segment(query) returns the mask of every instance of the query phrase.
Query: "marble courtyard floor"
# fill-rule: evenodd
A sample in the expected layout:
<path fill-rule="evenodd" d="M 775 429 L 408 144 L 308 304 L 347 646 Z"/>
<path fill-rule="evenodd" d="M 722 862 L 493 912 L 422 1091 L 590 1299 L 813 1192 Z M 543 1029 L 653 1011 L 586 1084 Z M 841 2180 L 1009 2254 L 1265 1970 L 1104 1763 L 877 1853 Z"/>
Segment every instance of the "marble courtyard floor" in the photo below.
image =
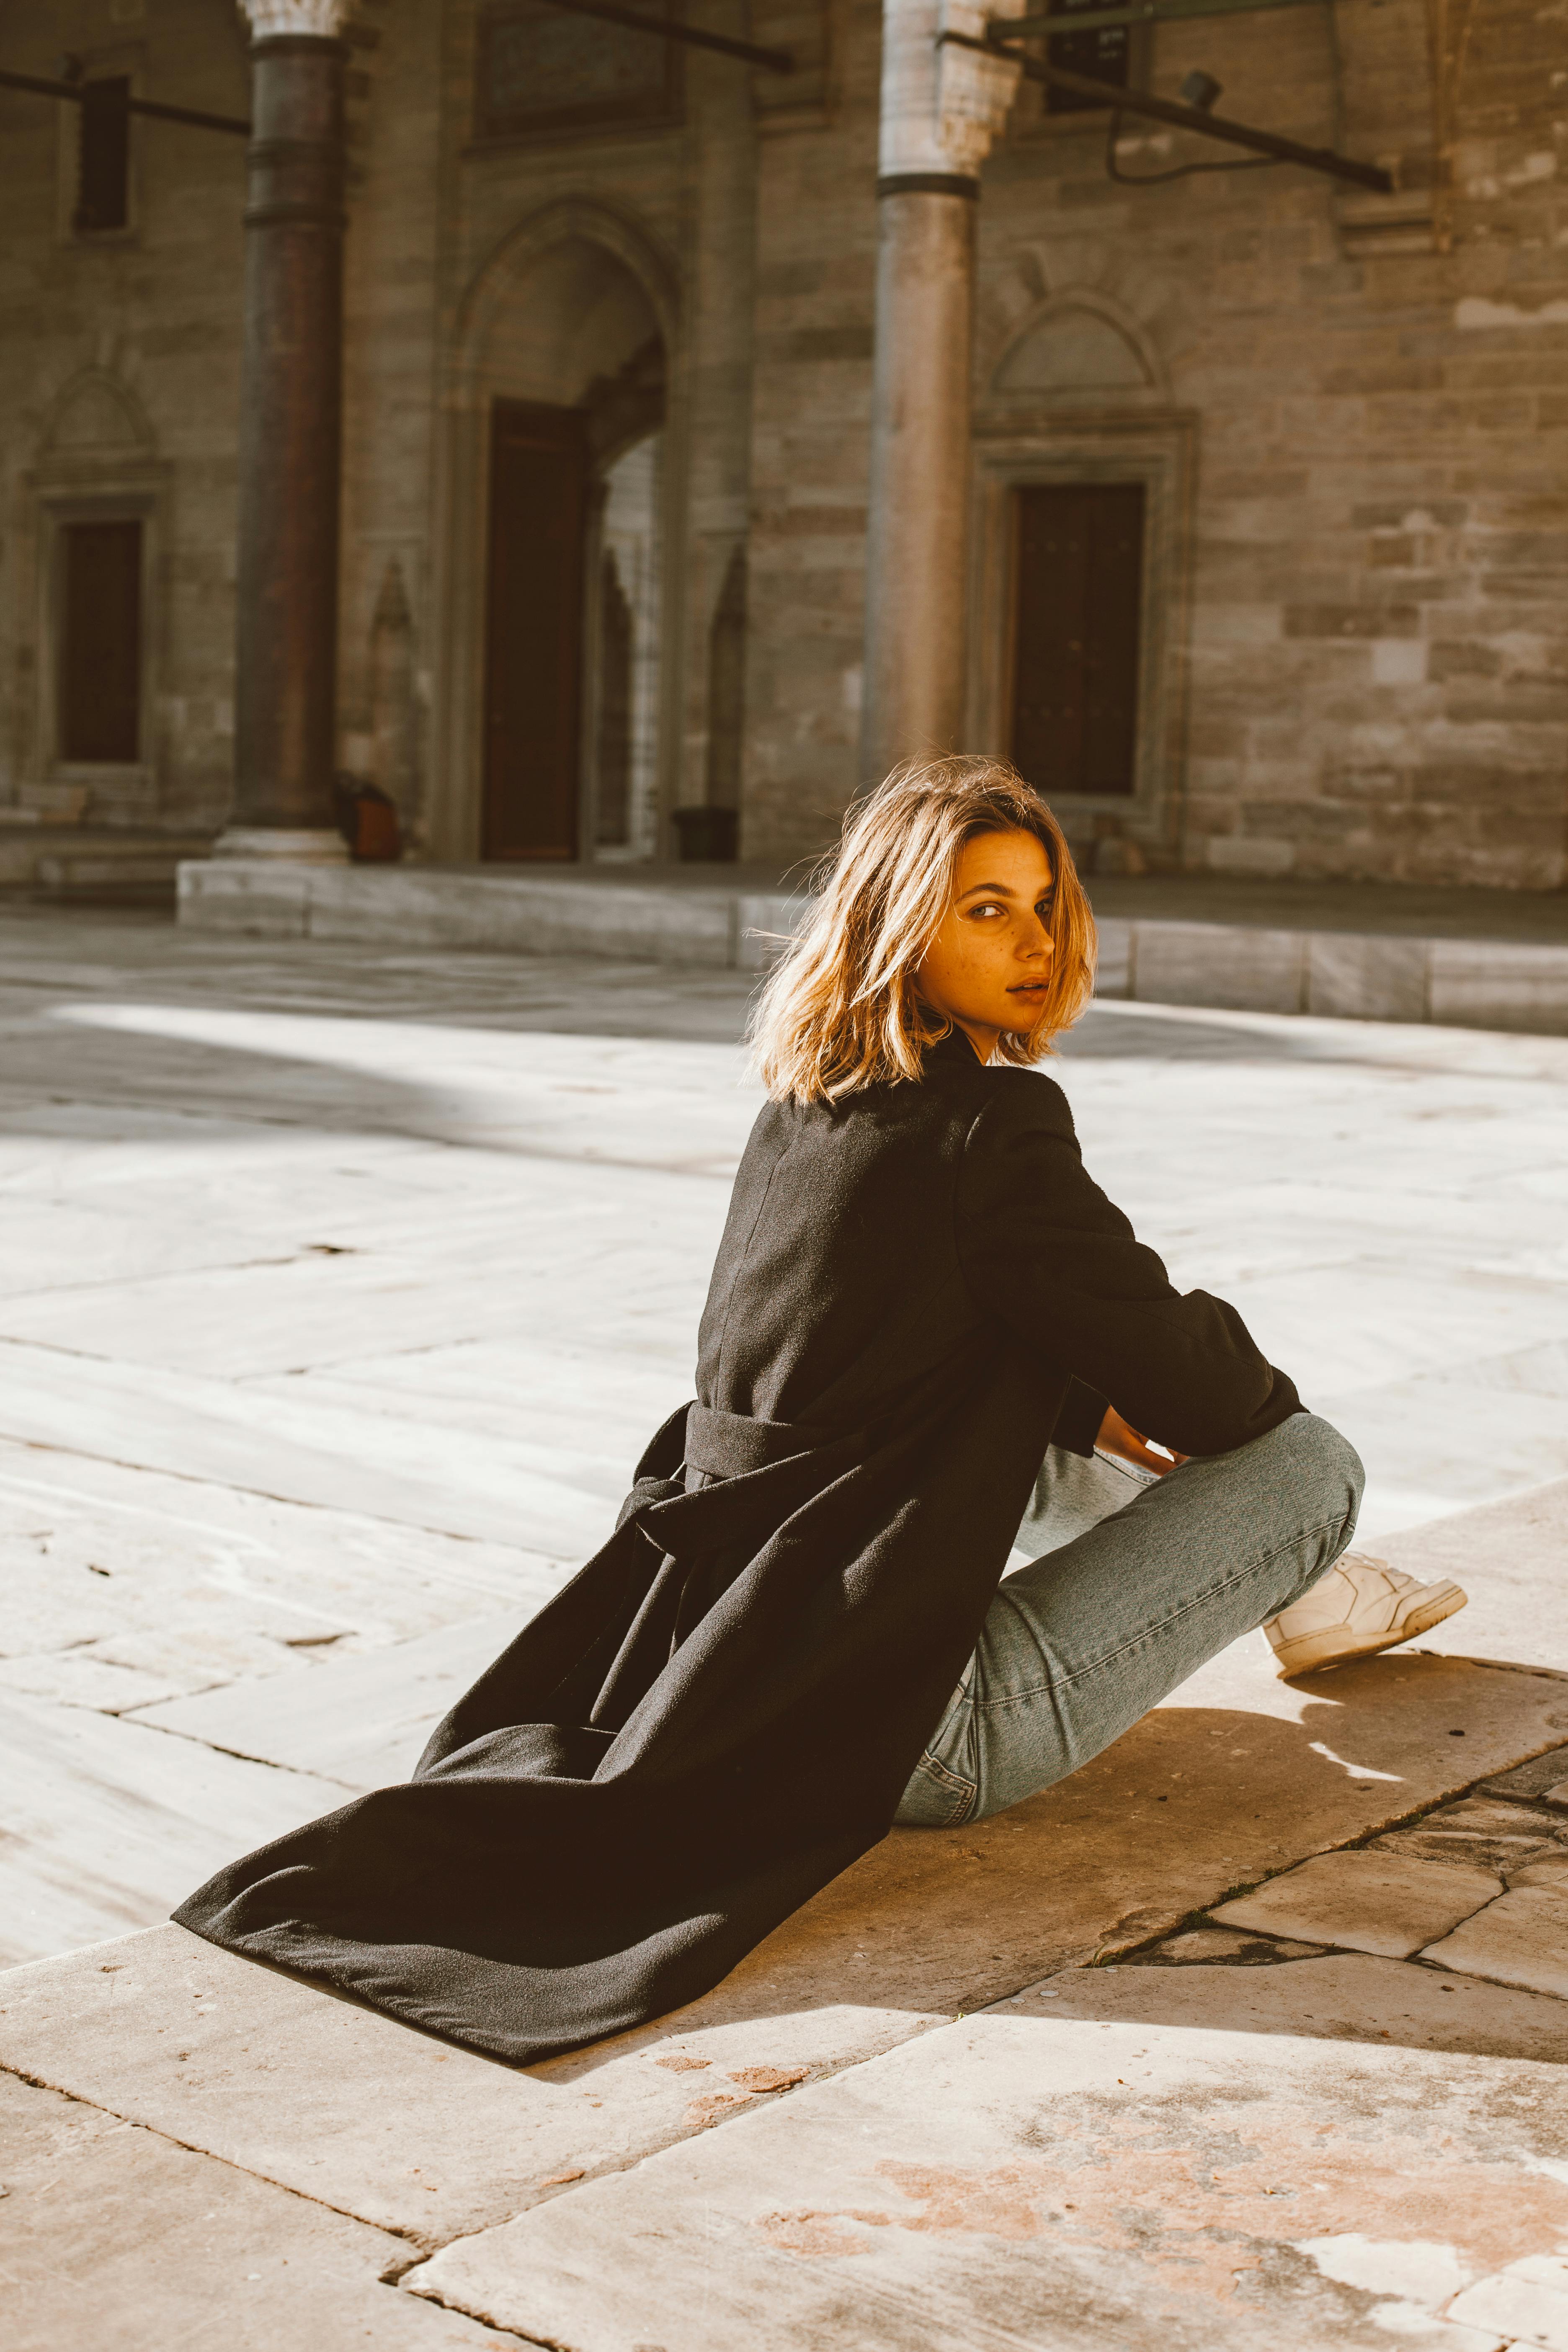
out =
<path fill-rule="evenodd" d="M 165 1923 L 168 1908 L 224 1859 L 406 1770 L 449 1700 L 604 1535 L 647 1433 L 689 1393 L 696 1322 L 731 1177 L 757 1102 L 738 1042 L 749 981 L 735 972 L 201 939 L 149 919 L 0 917 L 0 2324 L 17 2352 L 150 2352 L 199 2337 L 246 2352 L 540 2342 L 580 2352 L 1068 2352 L 1568 2344 L 1568 1039 L 1110 1003 L 1094 1009 L 1060 1062 L 1090 1167 L 1188 1286 L 1221 1291 L 1369 1465 L 1361 1541 L 1421 1574 L 1460 1574 L 1473 1602 L 1414 1652 L 1282 1686 L 1259 1634 L 1225 1654 L 1074 1780 L 974 1830 L 894 1833 L 690 2010 L 563 2062 L 508 2070 L 213 1950 Z"/>

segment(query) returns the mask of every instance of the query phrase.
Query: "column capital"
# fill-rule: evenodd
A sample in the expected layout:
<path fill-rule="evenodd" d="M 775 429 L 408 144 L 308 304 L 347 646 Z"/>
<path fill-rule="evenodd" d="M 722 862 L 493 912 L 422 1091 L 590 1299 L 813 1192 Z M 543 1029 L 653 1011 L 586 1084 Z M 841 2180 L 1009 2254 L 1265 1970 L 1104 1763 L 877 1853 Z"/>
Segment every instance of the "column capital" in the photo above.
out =
<path fill-rule="evenodd" d="M 981 163 L 1005 123 L 1021 77 L 1018 66 L 953 46 L 938 44 L 938 34 L 949 30 L 981 38 L 988 20 L 1024 14 L 1029 0 L 883 0 L 883 40 L 879 173 L 883 181 L 910 175 L 978 178 Z"/>
<path fill-rule="evenodd" d="M 326 38 L 340 37 L 353 10 L 354 0 L 238 0 L 239 12 L 247 24 L 253 41 L 289 35 Z"/>

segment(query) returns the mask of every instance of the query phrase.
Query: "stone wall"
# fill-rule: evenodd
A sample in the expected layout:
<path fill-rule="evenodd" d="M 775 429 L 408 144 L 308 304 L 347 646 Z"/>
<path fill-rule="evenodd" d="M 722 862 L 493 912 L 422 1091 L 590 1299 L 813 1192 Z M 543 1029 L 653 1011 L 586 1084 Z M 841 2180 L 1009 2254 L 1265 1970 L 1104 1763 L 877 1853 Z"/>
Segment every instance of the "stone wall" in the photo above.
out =
<path fill-rule="evenodd" d="M 1051 469 L 1135 473 L 1157 486 L 1143 769 L 1137 803 L 1115 820 L 1157 866 L 1552 887 L 1563 882 L 1568 730 L 1568 236 L 1560 166 L 1567 103 L 1535 0 L 1431 5 L 1447 45 L 1435 85 L 1425 0 L 1344 0 L 1166 26 L 1144 37 L 1138 69 L 1165 92 L 1200 63 L 1226 85 L 1220 112 L 1402 167 L 1401 194 L 1370 198 L 1291 168 L 1209 173 L 1132 189 L 1107 177 L 1103 117 L 1047 118 L 1031 85 L 985 168 L 981 198 L 969 742 L 1001 749 L 1006 485 Z M 341 708 L 342 763 L 387 785 L 436 856 L 473 856 L 478 838 L 486 409 L 493 393 L 577 398 L 546 321 L 622 296 L 621 343 L 658 334 L 667 410 L 659 792 L 664 808 L 734 793 L 735 750 L 709 726 L 714 678 L 733 701 L 738 613 L 745 621 L 742 856 L 788 862 L 822 847 L 857 789 L 872 349 L 879 6 L 863 0 L 700 0 L 700 21 L 793 52 L 801 70 L 781 78 L 683 51 L 676 120 L 486 143 L 474 136 L 476 0 L 362 0 L 353 29 Z M 132 229 L 89 244 L 70 236 L 64 185 L 74 110 L 0 92 L 9 183 L 1 373 L 0 806 L 76 804 L 104 824 L 216 826 L 230 789 L 234 486 L 244 149 L 216 133 L 136 124 Z M 108 491 L 143 500 L 153 528 L 150 759 L 137 773 L 66 778 L 50 754 L 47 527 L 62 499 Z M 18 3 L 7 14 L 6 64 L 50 75 L 64 47 L 175 103 L 245 112 L 244 40 L 230 9 L 204 1 Z M 1124 118 L 1118 169 L 1144 175 L 1236 153 Z"/>
<path fill-rule="evenodd" d="M 1568 249 L 1560 166 L 1568 104 L 1548 70 L 1551 39 L 1528 0 L 1506 0 L 1477 17 L 1457 75 L 1453 196 L 1434 195 L 1434 103 L 1426 9 L 1415 0 L 1342 0 L 1331 15 L 1306 6 L 1160 27 L 1145 37 L 1142 68 L 1163 93 L 1200 63 L 1226 85 L 1219 112 L 1373 160 L 1401 159 L 1402 194 L 1380 200 L 1288 167 L 1198 174 L 1135 191 L 1107 176 L 1103 116 L 1046 117 L 1037 88 L 1026 88 L 984 179 L 975 391 L 982 434 L 1002 428 L 1019 470 L 1056 451 L 1089 469 L 1105 448 L 1156 451 L 1163 429 L 1196 452 L 1156 585 L 1166 636 L 1157 778 L 1127 827 L 1155 862 L 1229 871 L 1554 887 L 1563 881 L 1568 791 Z M 763 143 L 759 261 L 747 845 L 765 856 L 809 851 L 857 785 L 856 730 L 872 292 L 876 10 L 849 15 L 841 105 L 829 126 Z M 987 678 L 1005 620 L 982 530 L 971 608 L 975 677 L 970 742 L 1002 750 L 1005 730 Z M 1149 174 L 1237 152 L 1125 118 L 1118 168 Z M 999 376 L 1037 324 L 1036 398 L 1027 404 Z M 1098 322 L 1094 336 L 1063 334 L 1068 317 Z"/>
<path fill-rule="evenodd" d="M 1459 77 L 1452 250 L 1431 191 L 1431 92 L 1423 8 L 1344 0 L 1331 16 L 1307 8 L 1160 28 L 1152 69 L 1163 90 L 1200 62 L 1226 85 L 1219 111 L 1374 159 L 1398 152 L 1412 185 L 1404 199 L 1380 204 L 1288 169 L 1207 174 L 1135 193 L 1105 177 L 1100 126 L 1031 131 L 1026 118 L 987 175 L 984 268 L 994 275 L 1026 257 L 1052 294 L 1080 286 L 1117 297 L 1146 331 L 1167 371 L 1170 404 L 1197 417 L 1185 773 L 1171 841 L 1182 863 L 1245 873 L 1352 876 L 1550 887 L 1563 880 L 1568 753 L 1568 645 L 1563 631 L 1568 448 L 1558 392 L 1568 345 L 1568 258 L 1562 241 L 1563 95 L 1550 85 L 1547 35 L 1531 7 L 1502 5 L 1479 18 Z M 1121 169 L 1152 173 L 1200 152 L 1150 127 L 1120 148 Z"/>
<path fill-rule="evenodd" d="M 759 171 L 755 390 L 752 417 L 750 646 L 742 854 L 780 862 L 810 855 L 831 839 L 843 806 L 863 782 L 858 767 L 876 243 L 875 198 L 880 11 L 874 0 L 849 0 L 829 18 L 831 68 L 820 108 L 763 125 Z"/>
<path fill-rule="evenodd" d="M 222 822 L 231 782 L 235 456 L 245 149 L 240 138 L 163 123 L 132 122 L 130 226 L 87 240 L 71 234 L 78 109 L 30 94 L 0 89 L 0 139 L 6 159 L 0 350 L 0 808 L 25 816 L 172 831 Z M 54 755 L 49 537 L 57 518 L 100 510 L 105 503 L 144 514 L 148 536 L 143 763 L 110 770 L 67 769 Z M 31 0 L 5 11 L 5 65 L 53 79 L 64 50 L 80 55 L 89 75 L 130 73 L 135 92 L 236 118 L 247 111 L 245 46 L 234 11 L 205 0 L 149 0 L 148 9 L 92 0 L 46 7 Z"/>

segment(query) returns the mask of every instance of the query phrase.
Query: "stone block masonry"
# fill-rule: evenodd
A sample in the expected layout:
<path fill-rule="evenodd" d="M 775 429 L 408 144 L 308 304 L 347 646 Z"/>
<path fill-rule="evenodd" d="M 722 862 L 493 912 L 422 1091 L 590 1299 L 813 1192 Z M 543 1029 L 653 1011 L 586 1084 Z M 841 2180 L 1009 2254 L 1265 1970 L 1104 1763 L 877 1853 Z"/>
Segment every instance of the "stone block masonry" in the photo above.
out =
<path fill-rule="evenodd" d="M 1434 199 L 1433 101 L 1421 8 L 1340 8 L 1338 54 L 1325 21 L 1307 8 L 1161 26 L 1148 37 L 1143 67 L 1158 89 L 1201 64 L 1226 83 L 1225 110 L 1305 140 L 1403 161 L 1404 196 L 1365 201 L 1289 170 L 1191 178 L 1141 194 L 1105 176 L 1101 117 L 1045 115 L 1038 89 L 1026 86 L 981 180 L 974 392 L 981 441 L 1002 439 L 1010 478 L 1141 464 L 1137 450 L 1171 418 L 1196 429 L 1195 491 L 1169 543 L 1153 548 L 1152 593 L 1173 614 L 1168 688 L 1186 723 L 1173 730 L 1146 807 L 1064 810 L 1084 834 L 1105 814 L 1163 864 L 1229 874 L 1554 887 L 1568 869 L 1568 646 L 1560 619 L 1568 574 L 1568 417 L 1556 389 L 1568 353 L 1558 171 L 1563 108 L 1524 0 L 1499 6 L 1467 47 L 1449 109 L 1458 125 L 1447 211 Z M 844 802 L 868 782 L 856 758 L 873 257 L 869 216 L 844 200 L 875 168 L 875 12 L 847 14 L 840 107 L 829 124 L 763 143 L 753 436 L 753 575 L 744 839 L 751 856 L 783 858 L 821 845 Z M 1005 751 L 1009 738 L 986 635 L 1006 625 L 1003 546 L 975 551 L 967 742 Z M 1192 142 L 1125 126 L 1119 162 L 1131 175 L 1216 157 Z M 1365 998 L 1365 976 L 1323 974 L 1321 994 Z M 1390 969 L 1373 990 L 1380 1003 L 1413 992 Z"/>
<path fill-rule="evenodd" d="M 1191 517 L 1184 772 L 1168 776 L 1165 845 L 1179 865 L 1233 873 L 1551 887 L 1562 882 L 1568 817 L 1568 644 L 1560 621 L 1568 573 L 1568 445 L 1558 386 L 1568 354 L 1568 264 L 1560 233 L 1563 99 L 1523 0 L 1503 0 L 1471 34 L 1458 77 L 1450 251 L 1433 215 L 1430 97 L 1422 10 L 1354 4 L 1328 19 L 1307 8 L 1160 26 L 1150 48 L 1154 88 L 1201 64 L 1226 84 L 1221 111 L 1357 154 L 1404 153 L 1403 180 L 1428 222 L 1418 237 L 1379 228 L 1326 184 L 1284 170 L 1186 179 L 1144 194 L 1114 185 L 1100 172 L 1103 126 L 1091 115 L 1027 121 L 1028 98 L 1015 111 L 1013 142 L 988 164 L 982 209 L 982 296 L 995 321 L 976 356 L 981 400 L 1035 317 L 1078 302 L 1120 328 L 1146 380 L 1112 394 L 1109 371 L 1037 364 L 1040 437 L 1084 452 L 1110 412 L 1182 411 L 1198 420 L 1197 488 Z M 1197 159 L 1196 145 L 1128 130 L 1120 163 L 1132 175 Z"/>
<path fill-rule="evenodd" d="M 226 818 L 232 789 L 236 457 L 246 146 L 242 139 L 141 121 L 131 125 L 126 226 L 90 235 L 73 232 L 79 108 L 11 89 L 0 92 L 7 180 L 0 257 L 6 289 L 0 353 L 0 809 L 25 808 L 37 789 L 74 788 L 89 827 L 183 836 L 210 835 Z M 72 760 L 59 739 L 60 535 L 72 521 L 135 520 L 142 529 L 140 758 L 110 762 Z M 53 9 L 24 4 L 5 12 L 5 66 L 47 79 L 58 74 L 62 45 L 78 48 L 89 77 L 130 76 L 135 94 L 234 118 L 247 112 L 246 37 L 237 11 L 213 11 L 195 0 L 165 0 L 151 16 L 95 6 L 72 13 L 68 27 Z"/>
<path fill-rule="evenodd" d="M 968 575 L 949 585 L 969 684 L 955 748 L 1010 748 L 1009 495 L 1023 483 L 1142 481 L 1149 498 L 1137 793 L 1078 800 L 1045 773 L 1076 841 L 1119 835 L 1160 872 L 1554 889 L 1568 877 L 1568 286 L 1555 29 L 1532 0 L 1492 0 L 1432 68 L 1424 0 L 1337 0 L 1142 29 L 1131 71 L 1167 95 L 1194 66 L 1223 82 L 1222 112 L 1398 169 L 1398 194 L 1369 198 L 1290 167 L 1207 172 L 1139 189 L 1107 175 L 1103 115 L 1049 113 L 1028 84 L 979 174 Z M 658 117 L 550 121 L 480 135 L 479 1 L 363 0 L 350 24 L 338 765 L 383 784 L 425 853 L 457 865 L 481 856 L 488 525 L 485 427 L 492 397 L 595 402 L 653 347 L 661 354 L 662 505 L 651 822 L 634 847 L 670 854 L 675 807 L 739 794 L 742 857 L 778 866 L 821 849 L 869 775 L 861 748 L 873 404 L 880 8 L 875 0 L 757 0 L 748 33 L 802 60 L 791 78 L 685 52 Z M 84 825 L 187 839 L 221 827 L 232 798 L 243 142 L 142 122 L 134 128 L 127 228 L 78 233 L 68 108 L 1 93 L 13 192 L 0 241 L 11 299 L 0 365 L 0 813 L 41 792 L 81 793 Z M 94 767 L 65 759 L 58 732 L 58 534 L 88 510 L 145 527 L 142 756 Z M 89 8 L 73 33 L 89 75 L 130 73 L 142 92 L 235 116 L 248 104 L 243 29 L 191 0 L 163 0 L 134 23 Z M 1326 1010 L 1479 1000 L 1493 983 L 1390 949 L 1313 950 L 1308 998 Z M 1123 121 L 1115 161 L 1125 180 L 1232 160 L 1183 133 Z M 15 0 L 6 64 L 51 75 L 63 36 L 44 0 Z M 746 35 L 736 0 L 700 0 L 703 23 Z M 582 843 L 597 848 L 586 752 Z"/>

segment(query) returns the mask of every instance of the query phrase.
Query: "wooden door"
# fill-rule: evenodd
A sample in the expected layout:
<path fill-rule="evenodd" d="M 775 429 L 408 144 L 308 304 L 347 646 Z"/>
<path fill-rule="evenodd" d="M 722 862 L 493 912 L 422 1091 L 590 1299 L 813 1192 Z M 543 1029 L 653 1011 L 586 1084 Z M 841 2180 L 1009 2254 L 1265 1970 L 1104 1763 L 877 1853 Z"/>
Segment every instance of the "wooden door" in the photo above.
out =
<path fill-rule="evenodd" d="M 69 523 L 61 531 L 60 645 L 58 675 L 58 739 L 59 758 L 68 762 L 134 764 L 141 759 L 141 715 L 142 526 L 139 520 Z"/>
<path fill-rule="evenodd" d="M 584 418 L 581 411 L 498 400 L 493 411 L 484 704 L 485 724 L 482 856 L 489 860 L 571 860 L 577 855 L 584 563 L 588 503 L 588 457 Z"/>
<path fill-rule="evenodd" d="M 1047 795 L 1131 795 L 1136 787 L 1137 717 L 1145 492 L 1142 484 L 1064 484 L 1022 487 L 1016 491 L 1012 665 L 1012 756 L 1022 775 Z"/>

